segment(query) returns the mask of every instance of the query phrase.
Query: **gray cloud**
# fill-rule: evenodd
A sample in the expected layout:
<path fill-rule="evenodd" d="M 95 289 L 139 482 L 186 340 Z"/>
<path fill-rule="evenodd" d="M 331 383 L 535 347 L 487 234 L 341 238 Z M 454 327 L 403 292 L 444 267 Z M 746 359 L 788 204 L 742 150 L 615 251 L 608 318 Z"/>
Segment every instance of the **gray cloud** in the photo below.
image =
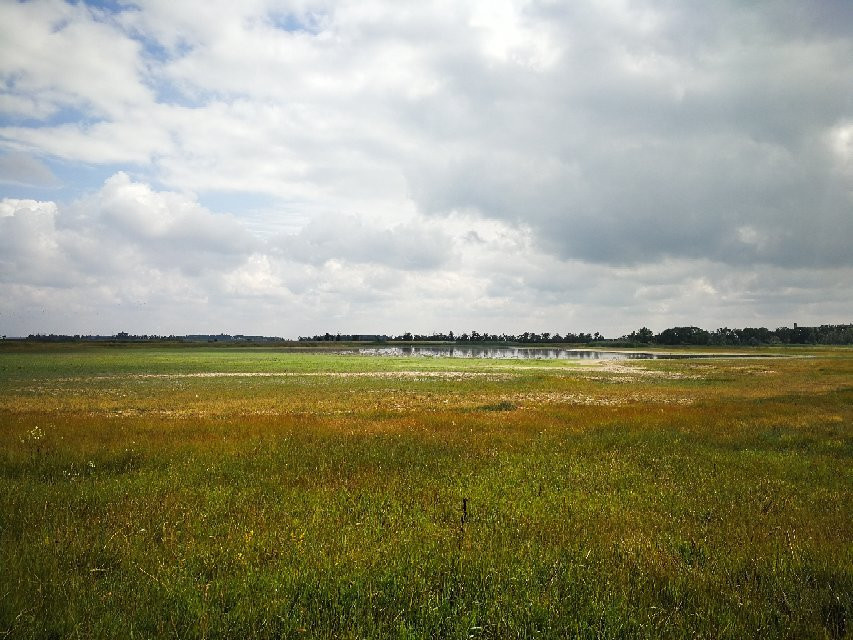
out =
<path fill-rule="evenodd" d="M 24 186 L 43 187 L 58 187 L 59 181 L 48 167 L 28 154 L 19 152 L 11 152 L 0 156 L 0 183 Z"/>
<path fill-rule="evenodd" d="M 528 224 L 537 232 L 543 248 L 560 256 L 610 264 L 637 264 L 667 257 L 706 258 L 733 264 L 772 264 L 789 266 L 850 264 L 853 258 L 847 247 L 853 228 L 850 179 L 828 140 L 834 128 L 850 120 L 850 77 L 844 61 L 853 55 L 850 37 L 826 38 L 819 24 L 793 41 L 789 37 L 798 13 L 795 5 L 731 6 L 705 16 L 656 4 L 637 5 L 652 20 L 648 29 L 622 24 L 575 2 L 558 15 L 552 10 L 536 16 L 543 32 L 556 31 L 567 46 L 553 67 L 539 74 L 510 72 L 498 76 L 483 59 L 449 69 L 453 94 L 432 96 L 428 107 L 448 115 L 431 116 L 434 121 L 455 123 L 466 135 L 442 138 L 448 153 L 421 156 L 407 168 L 413 196 L 426 212 L 473 209 L 485 216 Z M 455 105 L 464 99 L 470 105 L 461 112 Z"/>

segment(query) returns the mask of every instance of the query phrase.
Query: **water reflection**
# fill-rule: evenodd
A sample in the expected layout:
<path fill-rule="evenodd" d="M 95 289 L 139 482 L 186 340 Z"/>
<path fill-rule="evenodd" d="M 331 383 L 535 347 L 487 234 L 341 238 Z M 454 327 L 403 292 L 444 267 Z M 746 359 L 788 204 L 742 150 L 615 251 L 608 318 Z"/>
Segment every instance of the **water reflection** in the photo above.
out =
<path fill-rule="evenodd" d="M 761 358 L 784 357 L 777 354 L 755 353 L 698 353 L 692 352 L 672 353 L 621 351 L 610 351 L 590 349 L 572 349 L 537 347 L 485 347 L 481 346 L 465 347 L 449 346 L 396 346 L 360 348 L 353 350 L 342 350 L 337 353 L 357 353 L 363 355 L 407 357 L 440 357 L 463 358 L 501 359 L 578 360 L 635 360 L 680 359 L 743 358 Z"/>
<path fill-rule="evenodd" d="M 488 347 L 430 346 L 388 346 L 390 347 L 367 348 L 358 348 L 358 353 L 364 355 L 408 357 L 441 357 L 464 358 L 505 359 L 577 360 L 609 360 L 654 359 L 673 357 L 669 354 L 659 354 L 647 352 L 625 352 L 579 349 L 571 349 L 536 347 L 502 347 L 498 348 Z"/>

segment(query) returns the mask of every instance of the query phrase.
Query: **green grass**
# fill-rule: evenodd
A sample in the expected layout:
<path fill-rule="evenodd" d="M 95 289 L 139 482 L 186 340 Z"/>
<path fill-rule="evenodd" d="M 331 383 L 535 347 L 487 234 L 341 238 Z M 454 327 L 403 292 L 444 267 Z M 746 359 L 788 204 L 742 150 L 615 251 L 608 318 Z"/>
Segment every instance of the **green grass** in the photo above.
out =
<path fill-rule="evenodd" d="M 853 607 L 853 436 L 853 351 L 817 349 L 811 358 L 632 362 L 623 369 L 566 363 L 386 358 L 293 353 L 285 350 L 70 347 L 0 350 L 0 634 L 8 637 L 517 638 L 840 638 L 848 635 Z"/>

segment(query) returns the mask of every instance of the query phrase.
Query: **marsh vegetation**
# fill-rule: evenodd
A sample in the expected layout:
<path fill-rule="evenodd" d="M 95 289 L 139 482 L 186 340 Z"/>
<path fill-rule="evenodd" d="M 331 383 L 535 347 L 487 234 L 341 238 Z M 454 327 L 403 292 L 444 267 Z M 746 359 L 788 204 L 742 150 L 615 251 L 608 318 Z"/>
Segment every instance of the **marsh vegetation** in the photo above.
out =
<path fill-rule="evenodd" d="M 808 358 L 612 361 L 450 359 L 292 353 L 282 349 L 130 348 L 37 345 L 0 352 L 0 631 L 8 637 L 338 637 L 840 638 L 849 633 L 853 594 L 853 437 L 853 351 L 816 348 Z"/>

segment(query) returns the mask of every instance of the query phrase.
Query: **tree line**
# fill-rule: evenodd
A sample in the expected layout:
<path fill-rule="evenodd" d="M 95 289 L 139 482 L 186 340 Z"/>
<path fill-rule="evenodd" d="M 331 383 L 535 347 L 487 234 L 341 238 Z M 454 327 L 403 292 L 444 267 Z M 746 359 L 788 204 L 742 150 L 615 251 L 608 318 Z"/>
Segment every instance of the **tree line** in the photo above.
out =
<path fill-rule="evenodd" d="M 626 341 L 642 344 L 676 345 L 745 346 L 796 344 L 812 344 L 845 345 L 853 344 L 853 325 L 823 325 L 815 327 L 802 327 L 795 324 L 794 328 L 780 327 L 773 330 L 762 327 L 749 327 L 740 329 L 720 328 L 714 331 L 707 331 L 698 327 L 677 327 L 666 329 L 657 334 L 644 327 L 621 338 Z"/>
<path fill-rule="evenodd" d="M 520 334 L 494 333 L 473 331 L 457 334 L 452 331 L 445 333 L 420 334 L 408 332 L 393 336 L 377 335 L 337 334 L 327 333 L 310 337 L 299 337 L 300 341 L 324 342 L 335 341 L 428 342 L 521 344 L 594 344 L 616 346 L 666 345 L 750 346 L 792 344 L 827 344 L 840 345 L 853 344 L 853 325 L 823 325 L 816 327 L 801 327 L 795 324 L 794 328 L 782 327 L 771 330 L 765 327 L 733 329 L 725 327 L 710 332 L 696 326 L 667 328 L 657 334 L 646 327 L 633 331 L 618 338 L 609 339 L 599 332 L 589 333 L 576 333 L 524 332 Z"/>
<path fill-rule="evenodd" d="M 804 327 L 795 324 L 793 328 L 781 327 L 772 330 L 764 327 L 751 327 L 736 329 L 725 327 L 710 331 L 694 326 L 671 327 L 657 333 L 645 327 L 616 338 L 607 338 L 601 333 L 574 333 L 526 332 L 515 334 L 471 331 L 457 334 L 452 331 L 445 333 L 420 334 L 408 332 L 392 336 L 380 334 L 322 334 L 298 337 L 299 342 L 446 342 L 458 344 L 593 344 L 601 346 L 687 345 L 692 346 L 746 346 L 800 344 L 853 345 L 853 324 Z M 30 334 L 25 340 L 41 342 L 190 342 L 252 343 L 285 342 L 281 337 L 216 334 L 218 335 L 189 335 L 181 336 L 135 335 L 122 332 L 111 336 L 93 335 Z"/>

